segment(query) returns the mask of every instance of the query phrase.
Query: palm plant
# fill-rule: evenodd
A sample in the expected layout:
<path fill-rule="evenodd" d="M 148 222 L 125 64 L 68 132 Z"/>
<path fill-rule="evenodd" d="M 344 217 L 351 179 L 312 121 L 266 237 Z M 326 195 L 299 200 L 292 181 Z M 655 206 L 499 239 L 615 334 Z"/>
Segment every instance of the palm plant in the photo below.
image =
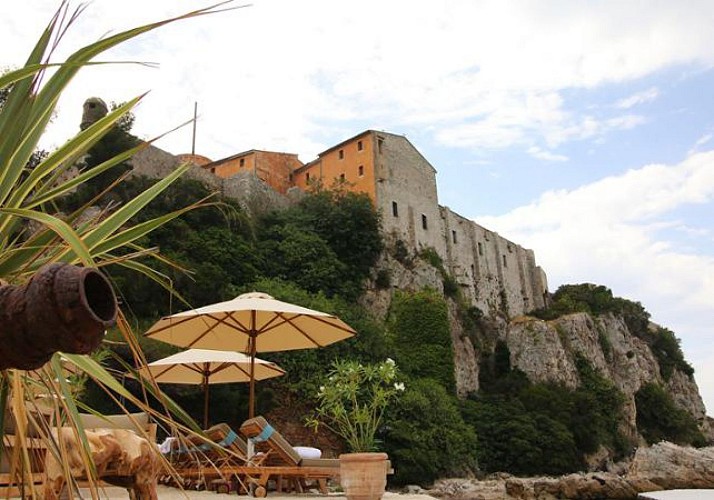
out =
<path fill-rule="evenodd" d="M 201 9 L 173 18 L 127 30 L 82 47 L 61 63 L 50 63 L 52 50 L 85 7 L 71 10 L 68 1 L 64 0 L 37 42 L 24 66 L 0 76 L 0 89 L 8 90 L 4 104 L 0 109 L 0 280 L 11 285 L 23 284 L 44 264 L 59 262 L 98 268 L 111 264 L 123 266 L 144 274 L 171 288 L 141 257 L 158 256 L 155 249 L 141 247 L 139 239 L 197 204 L 132 226 L 131 219 L 187 170 L 187 166 L 180 167 L 122 206 L 104 211 L 98 216 L 88 219 L 80 217 L 91 202 L 71 213 L 59 215 L 55 202 L 81 184 L 115 167 L 149 144 L 145 142 L 71 178 L 67 174 L 70 168 L 129 112 L 143 96 L 132 99 L 82 131 L 32 167 L 27 166 L 53 114 L 60 95 L 78 71 L 93 62 L 94 58 L 111 47 L 172 22 L 221 11 L 224 3 Z M 28 425 L 38 426 L 49 452 L 58 456 L 63 452 L 52 437 L 51 429 L 26 409 L 32 396 L 42 393 L 53 408 L 57 424 L 68 425 L 76 429 L 76 437 L 83 445 L 83 452 L 88 470 L 93 471 L 88 447 L 78 415 L 78 404 L 72 396 L 72 388 L 66 378 L 68 364 L 83 372 L 110 392 L 154 413 L 146 404 L 127 391 L 92 357 L 57 353 L 44 367 L 32 372 L 13 369 L 1 371 L 0 379 L 0 429 L 4 428 L 7 411 L 11 411 L 16 422 L 16 444 L 11 462 L 18 481 L 35 494 L 28 474 L 31 469 L 26 436 Z M 134 336 L 120 312 L 117 324 L 139 363 L 145 362 Z M 197 428 L 177 406 L 164 399 L 171 410 L 190 428 Z M 161 397 L 155 384 L 148 383 L 146 389 Z"/>

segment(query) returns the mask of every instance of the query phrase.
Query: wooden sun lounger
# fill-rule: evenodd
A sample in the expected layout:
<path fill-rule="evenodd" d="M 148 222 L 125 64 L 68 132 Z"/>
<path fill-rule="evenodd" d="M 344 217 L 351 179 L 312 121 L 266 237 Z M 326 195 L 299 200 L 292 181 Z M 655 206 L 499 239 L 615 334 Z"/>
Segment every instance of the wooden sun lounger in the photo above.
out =
<path fill-rule="evenodd" d="M 196 449 L 186 448 L 181 456 L 181 450 L 168 457 L 184 488 L 191 489 L 208 489 L 224 492 L 236 490 L 240 493 L 251 493 L 258 497 L 266 497 L 269 481 L 274 481 L 277 492 L 290 491 L 304 492 L 310 481 L 315 482 L 322 493 L 327 493 L 327 480 L 339 478 L 339 459 L 303 459 L 278 432 L 271 428 L 263 418 L 259 416 L 259 420 L 252 419 L 243 424 L 240 432 L 248 439 L 248 443 L 238 436 L 226 424 L 220 424 L 206 431 L 206 435 L 220 447 L 226 447 L 226 438 L 230 436 L 230 455 L 200 440 L 193 439 Z M 271 434 L 264 440 L 260 440 L 259 435 L 265 436 Z M 255 453 L 250 453 L 251 446 L 255 448 Z"/>

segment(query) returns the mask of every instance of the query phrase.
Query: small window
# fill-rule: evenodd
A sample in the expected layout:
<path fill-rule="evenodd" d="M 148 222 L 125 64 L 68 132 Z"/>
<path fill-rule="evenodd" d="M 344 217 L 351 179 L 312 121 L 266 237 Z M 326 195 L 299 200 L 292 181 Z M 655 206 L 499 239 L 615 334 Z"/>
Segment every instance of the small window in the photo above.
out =
<path fill-rule="evenodd" d="M 340 175 L 340 181 L 344 182 L 345 180 L 345 174 L 343 173 L 341 174 Z"/>
<path fill-rule="evenodd" d="M 211 173 L 214 174 L 216 173 L 216 168 L 214 167 L 213 166 L 210 170 Z"/>
<path fill-rule="evenodd" d="M 455 245 L 457 242 L 457 234 L 455 230 L 452 230 L 452 241 Z"/>
<path fill-rule="evenodd" d="M 358 168 L 358 175 L 361 177 L 365 176 L 364 175 L 364 166 L 362 165 L 361 164 Z"/>
<path fill-rule="evenodd" d="M 473 264 L 470 266 L 471 272 L 472 277 L 475 277 L 475 267 Z"/>
<path fill-rule="evenodd" d="M 428 229 L 427 216 L 424 214 L 421 215 L 422 221 L 422 227 L 425 231 L 426 230 Z"/>
<path fill-rule="evenodd" d="M 340 160 L 344 159 L 344 150 L 340 149 L 338 152 L 338 156 Z"/>
<path fill-rule="evenodd" d="M 310 174 L 308 171 L 305 176 L 306 182 L 309 182 L 310 180 Z"/>
<path fill-rule="evenodd" d="M 241 158 L 239 162 L 239 166 L 242 167 L 245 165 L 245 159 L 243 158 Z"/>
<path fill-rule="evenodd" d="M 379 138 L 377 143 L 378 147 L 378 152 L 381 154 L 383 151 L 383 139 L 381 138 Z"/>
<path fill-rule="evenodd" d="M 393 201 L 392 204 L 392 212 L 394 217 L 398 217 L 398 205 L 396 201 Z"/>
<path fill-rule="evenodd" d="M 479 242 L 477 243 L 478 251 L 479 256 L 483 256 L 483 246 L 481 242 Z"/>
<path fill-rule="evenodd" d="M 363 145 L 362 141 L 358 141 L 357 144 L 357 149 L 358 151 L 362 151 L 363 149 Z"/>
<path fill-rule="evenodd" d="M 505 254 L 502 255 L 503 262 L 503 266 L 506 267 L 507 267 L 507 259 Z"/>

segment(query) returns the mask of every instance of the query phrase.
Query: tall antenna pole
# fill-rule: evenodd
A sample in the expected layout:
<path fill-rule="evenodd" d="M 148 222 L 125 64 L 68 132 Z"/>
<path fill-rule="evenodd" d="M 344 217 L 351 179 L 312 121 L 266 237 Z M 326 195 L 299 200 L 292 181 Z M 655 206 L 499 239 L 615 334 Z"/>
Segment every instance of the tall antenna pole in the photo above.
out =
<path fill-rule="evenodd" d="M 197 116 L 197 100 L 194 104 L 194 110 L 193 129 L 192 144 L 191 155 L 195 155 L 196 130 Z"/>

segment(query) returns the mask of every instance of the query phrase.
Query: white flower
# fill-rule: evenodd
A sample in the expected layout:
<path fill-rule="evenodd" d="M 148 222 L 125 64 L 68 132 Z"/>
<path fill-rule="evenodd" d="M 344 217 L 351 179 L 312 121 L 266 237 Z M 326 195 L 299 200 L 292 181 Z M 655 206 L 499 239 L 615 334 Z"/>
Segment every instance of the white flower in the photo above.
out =
<path fill-rule="evenodd" d="M 319 387 L 318 396 L 319 396 L 323 395 L 325 390 L 325 386 L 321 386 Z"/>
<path fill-rule="evenodd" d="M 395 365 L 395 361 L 393 359 L 389 358 L 387 358 L 386 361 L 386 363 L 393 366 Z"/>
<path fill-rule="evenodd" d="M 405 390 L 405 386 L 403 382 L 399 382 L 394 384 L 394 387 L 397 391 L 402 392 Z"/>

